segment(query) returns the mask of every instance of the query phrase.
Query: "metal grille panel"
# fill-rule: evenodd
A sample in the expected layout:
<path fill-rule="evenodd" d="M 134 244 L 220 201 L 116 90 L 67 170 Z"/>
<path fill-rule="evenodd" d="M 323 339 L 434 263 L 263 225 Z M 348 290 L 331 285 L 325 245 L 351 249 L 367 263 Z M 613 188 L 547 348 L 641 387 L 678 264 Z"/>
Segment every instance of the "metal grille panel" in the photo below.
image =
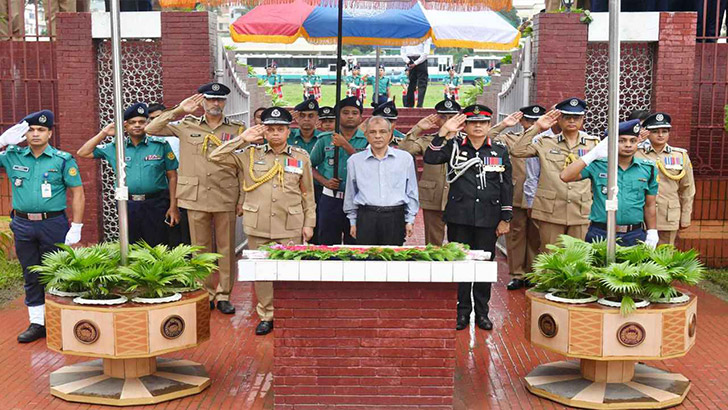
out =
<path fill-rule="evenodd" d="M 152 103 L 163 101 L 161 55 L 159 43 L 149 40 L 122 41 L 123 103 L 124 108 L 133 103 L 138 102 Z M 113 120 L 113 83 L 111 47 L 109 41 L 99 41 L 98 46 L 98 65 L 99 113 L 100 124 L 102 128 Z M 101 172 L 102 186 L 103 227 L 105 240 L 118 240 L 118 218 L 114 196 L 114 172 L 108 162 L 102 160 Z"/>
<path fill-rule="evenodd" d="M 621 46 L 621 54 L 620 97 L 620 121 L 624 121 L 633 110 L 649 110 L 651 105 L 653 78 L 653 65 L 655 50 L 653 45 L 645 43 L 628 43 Z M 608 43 L 589 43 L 587 51 L 587 62 L 585 95 L 588 107 L 585 119 L 585 127 L 588 134 L 596 136 L 601 135 L 607 128 L 608 96 Z"/>

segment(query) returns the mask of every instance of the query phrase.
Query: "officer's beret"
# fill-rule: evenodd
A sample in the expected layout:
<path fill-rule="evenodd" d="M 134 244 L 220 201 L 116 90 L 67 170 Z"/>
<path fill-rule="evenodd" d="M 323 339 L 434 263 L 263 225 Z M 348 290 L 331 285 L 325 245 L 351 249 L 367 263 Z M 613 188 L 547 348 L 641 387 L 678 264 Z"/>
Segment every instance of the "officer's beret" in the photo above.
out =
<path fill-rule="evenodd" d="M 466 115 L 466 121 L 490 121 L 492 116 L 492 110 L 488 107 L 484 105 L 479 104 L 476 104 L 465 107 L 462 113 Z"/>
<path fill-rule="evenodd" d="M 218 99 L 226 99 L 231 90 L 223 84 L 214 82 L 200 86 L 197 91 L 202 94 L 203 94 L 205 98 Z"/>
<path fill-rule="evenodd" d="M 360 113 L 363 112 L 363 109 L 361 101 L 356 97 L 354 96 L 353 96 L 342 99 L 337 105 L 337 110 L 341 110 L 343 107 L 347 107 L 348 106 L 357 108 L 360 112 Z"/>
<path fill-rule="evenodd" d="M 648 129 L 648 130 L 664 128 L 671 128 L 671 116 L 665 113 L 658 112 L 647 117 L 642 124 L 644 128 Z"/>
<path fill-rule="evenodd" d="M 48 110 L 42 110 L 27 115 L 21 122 L 24 121 L 30 126 L 42 126 L 46 127 L 50 129 L 54 123 L 54 115 L 52 111 Z"/>
<path fill-rule="evenodd" d="M 317 100 L 313 98 L 309 98 L 296 105 L 293 110 L 300 112 L 311 111 L 317 111 L 319 110 L 319 106 Z"/>
<path fill-rule="evenodd" d="M 142 103 L 135 103 L 130 106 L 125 110 L 123 115 L 124 121 L 126 121 L 134 117 L 142 117 L 149 118 L 148 112 L 148 108 L 146 104 Z"/>
<path fill-rule="evenodd" d="M 435 109 L 438 114 L 457 114 L 461 110 L 461 106 L 455 101 L 448 99 L 446 99 L 439 102 L 435 105 Z"/>
<path fill-rule="evenodd" d="M 538 119 L 546 113 L 546 109 L 539 105 L 533 105 L 529 106 L 523 107 L 519 109 L 523 114 L 524 117 L 530 119 Z"/>
<path fill-rule="evenodd" d="M 631 120 L 619 123 L 618 131 L 619 135 L 638 136 L 642 127 L 639 119 Z"/>
<path fill-rule="evenodd" d="M 454 71 L 456 69 L 454 65 L 450 65 L 452 66 L 448 66 L 446 69 L 446 71 L 450 72 L 448 71 L 452 70 Z"/>
<path fill-rule="evenodd" d="M 290 125 L 293 119 L 291 114 L 284 108 L 278 107 L 271 107 L 264 110 L 261 115 L 261 120 L 264 125 L 273 125 L 277 124 L 286 125 Z"/>
<path fill-rule="evenodd" d="M 563 114 L 572 115 L 585 115 L 587 105 L 585 101 L 579 98 L 573 97 L 556 104 L 555 108 Z"/>
<path fill-rule="evenodd" d="M 316 66 L 312 64 L 308 64 L 305 68 L 305 70 L 310 70 L 308 69 L 315 70 L 316 68 Z"/>
<path fill-rule="evenodd" d="M 352 69 L 356 69 L 357 70 L 361 68 L 360 64 L 355 64 Z"/>
<path fill-rule="evenodd" d="M 389 120 L 396 120 L 398 117 L 398 112 L 395 106 L 394 101 L 388 101 L 381 104 L 376 107 L 372 112 L 372 116 L 380 116 L 385 118 Z"/>
<path fill-rule="evenodd" d="M 334 108 L 327 106 L 323 106 L 325 107 L 320 107 L 318 112 L 319 116 L 319 119 L 323 120 L 324 119 L 334 119 L 336 118 L 336 114 Z"/>
<path fill-rule="evenodd" d="M 277 68 L 277 62 L 276 64 L 273 60 L 273 62 L 268 63 L 266 67 L 267 68 Z"/>

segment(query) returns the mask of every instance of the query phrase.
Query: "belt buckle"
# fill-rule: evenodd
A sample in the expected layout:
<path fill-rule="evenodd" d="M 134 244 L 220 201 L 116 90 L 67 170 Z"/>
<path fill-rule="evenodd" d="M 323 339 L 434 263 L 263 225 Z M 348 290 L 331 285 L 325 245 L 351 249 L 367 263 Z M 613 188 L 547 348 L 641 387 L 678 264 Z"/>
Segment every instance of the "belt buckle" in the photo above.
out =
<path fill-rule="evenodd" d="M 627 225 L 617 225 L 616 228 L 616 232 L 621 233 L 627 233 L 629 230 L 629 226 Z"/>
<path fill-rule="evenodd" d="M 27 216 L 28 220 L 33 221 L 42 221 L 43 219 L 43 213 L 28 213 Z"/>
<path fill-rule="evenodd" d="M 131 199 L 134 201 L 143 201 L 146 199 L 146 195 L 142 195 L 144 194 L 140 195 L 131 195 Z"/>

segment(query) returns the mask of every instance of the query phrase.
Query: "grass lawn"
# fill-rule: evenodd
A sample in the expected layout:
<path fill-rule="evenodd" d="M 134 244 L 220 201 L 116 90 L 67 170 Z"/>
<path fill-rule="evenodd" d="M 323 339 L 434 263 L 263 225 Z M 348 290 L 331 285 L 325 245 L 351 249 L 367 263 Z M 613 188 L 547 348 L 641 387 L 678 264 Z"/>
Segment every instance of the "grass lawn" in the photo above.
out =
<path fill-rule="evenodd" d="M 283 88 L 283 93 L 286 106 L 294 106 L 302 101 L 302 88 L 300 84 L 290 83 L 284 83 Z M 442 83 L 430 83 L 427 89 L 424 105 L 425 108 L 433 108 L 435 104 L 443 99 L 443 87 Z M 322 97 L 319 104 L 323 106 L 333 106 L 335 101 L 335 84 L 326 84 L 322 86 Z M 402 107 L 402 87 L 398 85 L 394 85 L 391 89 L 391 93 L 395 100 L 396 107 Z M 367 99 L 365 102 L 366 107 L 370 107 L 372 95 L 373 86 L 367 86 Z M 460 90 L 461 97 L 465 89 L 472 88 L 472 85 L 464 85 Z M 345 90 L 342 90 L 342 97 L 345 97 Z"/>
<path fill-rule="evenodd" d="M 21 266 L 17 260 L 9 261 L 4 257 L 0 257 L 0 307 L 9 301 L 13 300 L 23 292 L 23 276 Z"/>
<path fill-rule="evenodd" d="M 700 286 L 705 289 L 724 300 L 728 301 L 728 269 L 708 269 L 705 274 L 705 280 L 700 283 Z"/>

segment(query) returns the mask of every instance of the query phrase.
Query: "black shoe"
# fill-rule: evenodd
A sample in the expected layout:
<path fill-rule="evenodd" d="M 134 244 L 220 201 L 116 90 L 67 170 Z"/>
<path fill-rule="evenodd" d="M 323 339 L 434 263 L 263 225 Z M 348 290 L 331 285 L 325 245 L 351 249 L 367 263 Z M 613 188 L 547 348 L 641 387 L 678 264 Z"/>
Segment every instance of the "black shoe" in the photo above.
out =
<path fill-rule="evenodd" d="M 215 308 L 215 303 L 214 301 L 210 301 L 210 310 L 214 310 Z"/>
<path fill-rule="evenodd" d="M 41 338 L 46 338 L 46 330 L 44 326 L 35 323 L 31 323 L 27 330 L 22 333 L 18 335 L 17 339 L 19 343 L 29 343 L 37 340 Z"/>
<path fill-rule="evenodd" d="M 274 322 L 272 320 L 270 321 L 261 321 L 257 326 L 255 331 L 256 335 L 265 335 L 269 333 L 273 330 L 274 326 Z"/>
<path fill-rule="evenodd" d="M 476 325 L 480 328 L 484 330 L 492 330 L 493 326 L 493 324 L 487 316 L 479 316 L 481 317 L 476 317 Z"/>
<path fill-rule="evenodd" d="M 458 315 L 456 325 L 456 330 L 462 330 L 468 327 L 469 321 L 469 316 L 463 315 Z"/>
<path fill-rule="evenodd" d="M 524 281 L 524 285 L 526 288 L 530 288 L 535 286 L 535 283 L 533 283 L 527 279 Z"/>
<path fill-rule="evenodd" d="M 217 304 L 217 308 L 221 313 L 226 314 L 234 314 L 235 312 L 235 307 L 228 301 L 218 301 Z"/>
<path fill-rule="evenodd" d="M 507 290 L 516 290 L 521 288 L 525 286 L 525 281 L 521 279 L 517 278 L 513 278 L 507 285 Z"/>

